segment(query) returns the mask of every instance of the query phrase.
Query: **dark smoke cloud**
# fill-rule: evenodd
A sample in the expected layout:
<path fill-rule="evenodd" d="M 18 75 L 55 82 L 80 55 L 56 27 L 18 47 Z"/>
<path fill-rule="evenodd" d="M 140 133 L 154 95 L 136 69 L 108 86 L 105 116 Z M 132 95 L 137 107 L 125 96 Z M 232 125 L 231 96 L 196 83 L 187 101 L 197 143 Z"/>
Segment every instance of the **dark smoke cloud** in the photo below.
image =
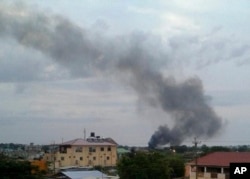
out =
<path fill-rule="evenodd" d="M 152 57 L 145 55 L 145 53 L 137 48 L 133 48 L 135 49 L 128 54 L 126 58 L 121 60 L 119 67 L 131 76 L 130 82 L 133 87 L 141 99 L 155 107 L 161 107 L 163 110 L 171 115 L 175 123 L 174 127 L 170 129 L 166 126 L 160 126 L 156 132 L 154 133 L 149 142 L 149 146 L 154 148 L 158 145 L 163 145 L 169 143 L 176 145 L 181 143 L 185 138 L 194 136 L 207 137 L 212 137 L 217 133 L 222 126 L 222 120 L 216 114 L 212 108 L 208 105 L 203 91 L 202 82 L 197 77 L 191 78 L 183 82 L 177 83 L 173 77 L 165 77 L 157 71 L 150 68 L 149 63 L 144 63 Z"/>
<path fill-rule="evenodd" d="M 175 120 L 174 128 L 170 129 L 166 126 L 160 126 L 151 138 L 149 142 L 149 147 L 155 147 L 160 144 L 161 145 L 169 143 L 173 145 L 179 145 L 185 139 L 192 136 L 207 137 L 213 137 L 219 130 L 222 126 L 222 120 L 216 114 L 211 107 L 209 107 L 207 103 L 203 93 L 201 81 L 197 78 L 193 78 L 179 84 L 175 83 L 171 84 L 161 81 L 157 83 L 161 83 L 161 89 L 159 89 L 160 92 L 156 91 L 158 99 L 158 101 L 163 109 L 171 114 Z"/>
<path fill-rule="evenodd" d="M 100 59 L 100 53 L 93 43 L 94 42 L 87 38 L 90 36 L 90 32 L 86 31 L 78 26 L 73 24 L 68 20 L 62 17 L 51 15 L 46 15 L 46 13 L 36 12 L 28 10 L 25 6 L 17 7 L 19 6 L 11 6 L 13 7 L 3 5 L 1 9 L 0 16 L 0 36 L 5 37 L 7 36 L 13 38 L 22 44 L 30 48 L 33 48 L 40 51 L 55 60 L 60 64 L 68 67 L 72 74 L 77 76 L 82 75 L 86 75 L 90 74 L 93 69 L 93 66 L 100 67 L 99 63 Z"/>
<path fill-rule="evenodd" d="M 167 144 L 179 144 L 188 137 L 197 136 L 212 137 L 218 132 L 222 125 L 221 119 L 217 116 L 212 108 L 208 105 L 204 95 L 202 83 L 197 77 L 191 78 L 182 82 L 177 82 L 173 76 L 165 76 L 160 72 L 161 68 L 159 68 L 161 62 L 170 63 L 172 59 L 156 47 L 149 43 L 147 34 L 136 33 L 128 37 L 116 37 L 112 39 L 96 38 L 91 30 L 81 28 L 64 18 L 39 12 L 30 11 L 26 8 L 2 6 L 0 13 L 0 36 L 12 38 L 27 47 L 36 49 L 48 56 L 59 64 L 68 68 L 73 76 L 84 76 L 99 73 L 103 74 L 107 73 L 121 77 L 120 79 L 126 80 L 137 93 L 140 99 L 153 107 L 160 108 L 165 112 L 171 115 L 174 122 L 173 128 L 169 129 L 167 125 L 160 126 L 157 131 L 153 134 L 149 142 L 150 147 Z"/>

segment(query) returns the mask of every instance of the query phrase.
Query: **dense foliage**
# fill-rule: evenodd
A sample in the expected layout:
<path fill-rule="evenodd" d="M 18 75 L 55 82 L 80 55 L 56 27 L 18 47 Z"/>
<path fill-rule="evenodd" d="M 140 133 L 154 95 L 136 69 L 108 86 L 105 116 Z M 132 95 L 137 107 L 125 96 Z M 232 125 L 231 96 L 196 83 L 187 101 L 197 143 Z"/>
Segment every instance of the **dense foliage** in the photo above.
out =
<path fill-rule="evenodd" d="M 34 171 L 35 169 L 30 163 L 29 161 L 21 161 L 12 159 L 1 154 L 0 155 L 0 178 L 3 179 L 37 179 L 41 178 L 41 177 L 37 175 L 33 175 L 31 172 L 32 170 Z"/>
<path fill-rule="evenodd" d="M 176 177 L 180 177 L 184 175 L 184 163 L 181 159 L 173 157 L 169 157 L 163 154 L 156 152 L 149 153 L 141 152 L 136 152 L 123 156 L 122 158 L 118 163 L 117 170 L 118 168 L 118 173 L 121 179 L 150 179 L 154 178 L 161 179 L 168 179 L 172 177 L 172 176 Z"/>
<path fill-rule="evenodd" d="M 171 156 L 167 157 L 169 164 L 170 169 L 171 167 L 171 178 L 183 177 L 184 176 L 185 168 L 185 163 L 182 157 L 175 155 L 173 156 Z"/>

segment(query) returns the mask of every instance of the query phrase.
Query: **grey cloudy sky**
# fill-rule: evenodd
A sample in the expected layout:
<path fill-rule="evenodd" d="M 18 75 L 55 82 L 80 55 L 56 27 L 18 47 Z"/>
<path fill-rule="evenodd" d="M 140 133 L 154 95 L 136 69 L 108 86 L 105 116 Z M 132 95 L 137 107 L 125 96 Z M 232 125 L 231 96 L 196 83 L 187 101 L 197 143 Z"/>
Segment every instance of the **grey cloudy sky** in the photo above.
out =
<path fill-rule="evenodd" d="M 168 125 L 170 129 L 180 125 L 173 118 L 179 110 L 162 107 L 166 102 L 161 103 L 155 85 L 161 83 L 166 90 L 170 80 L 177 90 L 185 85 L 189 79 L 199 79 L 191 84 L 197 87 L 202 99 L 200 103 L 216 114 L 215 119 L 209 126 L 206 122 L 192 120 L 188 126 L 182 128 L 187 137 L 183 138 L 182 142 L 191 145 L 192 138 L 196 135 L 207 145 L 249 144 L 250 133 L 249 129 L 250 121 L 250 59 L 249 33 L 250 27 L 248 19 L 250 2 L 243 0 L 234 1 L 198 0 L 183 1 L 179 0 L 165 1 L 127 1 L 111 0 L 105 1 L 97 0 L 71 1 L 67 0 L 19 1 L 12 1 L 0 2 L 0 110 L 0 143 L 8 142 L 25 143 L 33 142 L 43 144 L 82 137 L 84 128 L 88 132 L 95 131 L 98 135 L 114 138 L 119 144 L 128 145 L 147 145 L 152 135 L 160 125 Z M 180 89 L 178 99 L 188 97 Z M 206 132 L 188 132 L 188 128 L 195 131 L 199 128 Z M 216 134 L 208 135 L 210 129 L 216 129 Z M 181 109 L 185 115 L 187 106 Z M 206 126 L 211 127 L 207 132 Z"/>

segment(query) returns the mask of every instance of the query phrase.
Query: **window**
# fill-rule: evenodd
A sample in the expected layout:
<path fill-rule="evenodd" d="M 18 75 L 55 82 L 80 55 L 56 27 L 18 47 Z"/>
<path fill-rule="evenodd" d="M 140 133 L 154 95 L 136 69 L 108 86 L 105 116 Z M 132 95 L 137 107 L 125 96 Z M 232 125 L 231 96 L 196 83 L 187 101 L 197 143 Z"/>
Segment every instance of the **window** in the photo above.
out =
<path fill-rule="evenodd" d="M 96 148 L 94 147 L 89 147 L 89 152 L 96 152 Z"/>
<path fill-rule="evenodd" d="M 60 147 L 60 153 L 67 153 L 67 148 L 65 147 Z"/>
<path fill-rule="evenodd" d="M 111 157 L 107 156 L 107 160 L 111 159 L 109 158 Z"/>
<path fill-rule="evenodd" d="M 83 157 L 80 157 L 81 162 L 83 159 Z"/>
<path fill-rule="evenodd" d="M 100 147 L 102 148 L 99 150 L 104 151 L 104 147 Z"/>
<path fill-rule="evenodd" d="M 60 146 L 59 149 L 60 153 L 67 153 L 67 149 L 70 149 L 72 147 L 68 146 Z"/>
<path fill-rule="evenodd" d="M 61 157 L 62 162 L 64 159 L 64 157 Z"/>
<path fill-rule="evenodd" d="M 111 151 L 111 147 L 108 147 L 107 150 L 110 151 Z"/>
<path fill-rule="evenodd" d="M 81 146 L 77 146 L 75 150 L 75 152 L 82 152 L 82 147 Z"/>
<path fill-rule="evenodd" d="M 96 157 L 93 157 L 93 160 L 96 160 Z"/>

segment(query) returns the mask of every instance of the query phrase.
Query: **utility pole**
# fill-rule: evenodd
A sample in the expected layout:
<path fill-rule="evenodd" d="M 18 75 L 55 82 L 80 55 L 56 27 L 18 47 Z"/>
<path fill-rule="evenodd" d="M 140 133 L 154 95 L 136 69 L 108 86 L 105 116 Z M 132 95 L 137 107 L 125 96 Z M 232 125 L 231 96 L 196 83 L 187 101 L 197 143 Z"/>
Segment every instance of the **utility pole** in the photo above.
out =
<path fill-rule="evenodd" d="M 195 178 L 197 179 L 198 175 L 197 177 L 198 168 L 197 163 L 198 165 L 197 161 L 198 157 L 197 149 L 197 145 L 201 143 L 201 141 L 197 141 L 197 137 L 195 137 L 193 142 L 195 149 L 195 168 L 196 166 Z"/>
<path fill-rule="evenodd" d="M 54 141 L 52 150 L 53 156 L 53 174 L 55 174 L 55 141 Z"/>

